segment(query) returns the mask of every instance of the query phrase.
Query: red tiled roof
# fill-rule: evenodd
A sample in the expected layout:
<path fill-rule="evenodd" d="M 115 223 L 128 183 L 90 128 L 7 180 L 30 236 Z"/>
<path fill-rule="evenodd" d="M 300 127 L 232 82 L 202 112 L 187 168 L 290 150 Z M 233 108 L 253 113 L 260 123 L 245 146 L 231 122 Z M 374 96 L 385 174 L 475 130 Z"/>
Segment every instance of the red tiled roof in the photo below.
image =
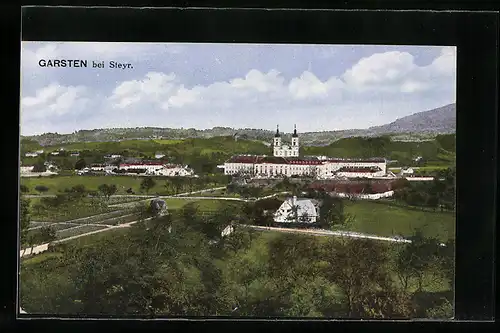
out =
<path fill-rule="evenodd" d="M 341 167 L 341 168 L 336 171 L 339 172 L 346 172 L 365 173 L 371 173 L 380 171 L 382 170 L 378 167 Z"/>
<path fill-rule="evenodd" d="M 340 158 L 329 158 L 325 160 L 329 162 L 339 162 L 362 163 L 384 163 L 386 160 L 383 158 L 370 158 L 366 159 L 348 158 L 344 159 Z"/>
<path fill-rule="evenodd" d="M 332 158 L 324 160 L 321 160 L 313 158 L 309 159 L 305 158 L 287 157 L 264 156 L 250 155 L 236 155 L 231 158 L 226 162 L 231 163 L 247 163 L 251 164 L 258 163 L 281 164 L 300 165 L 321 165 L 325 163 L 331 162 L 335 162 L 342 163 L 340 162 L 363 163 L 382 163 L 386 160 L 381 158 L 367 159 L 340 159 Z"/>
<path fill-rule="evenodd" d="M 160 166 L 164 164 L 165 163 L 159 162 L 146 162 L 144 163 L 136 163 L 124 164 L 120 164 L 120 166 L 141 166 L 156 165 Z"/>

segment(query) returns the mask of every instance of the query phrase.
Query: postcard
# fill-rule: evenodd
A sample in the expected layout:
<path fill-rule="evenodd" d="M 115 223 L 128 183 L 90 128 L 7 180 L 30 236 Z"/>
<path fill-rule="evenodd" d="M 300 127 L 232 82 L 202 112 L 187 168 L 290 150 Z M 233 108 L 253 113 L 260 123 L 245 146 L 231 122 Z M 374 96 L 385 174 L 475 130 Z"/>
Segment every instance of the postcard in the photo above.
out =
<path fill-rule="evenodd" d="M 454 315 L 456 114 L 456 46 L 179 43 L 22 42 L 20 126 L 20 262 L 19 299 L 20 313 L 61 317 L 76 316 L 146 316 L 150 318 L 217 318 L 452 319 Z"/>

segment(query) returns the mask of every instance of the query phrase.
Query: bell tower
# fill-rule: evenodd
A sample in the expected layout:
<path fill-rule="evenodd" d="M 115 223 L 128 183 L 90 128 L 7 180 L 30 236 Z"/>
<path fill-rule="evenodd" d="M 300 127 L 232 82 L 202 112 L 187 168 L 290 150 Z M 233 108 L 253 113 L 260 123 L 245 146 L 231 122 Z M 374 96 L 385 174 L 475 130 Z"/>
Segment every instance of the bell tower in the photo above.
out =
<path fill-rule="evenodd" d="M 274 137 L 273 148 L 273 155 L 275 156 L 279 156 L 282 145 L 281 136 L 279 130 L 279 125 L 277 125 L 277 128 L 276 133 Z"/>
<path fill-rule="evenodd" d="M 299 157 L 299 149 L 300 147 L 299 142 L 299 138 L 297 132 L 296 125 L 294 125 L 294 131 L 292 137 L 292 147 L 291 145 L 292 151 L 292 156 L 297 157 Z"/>

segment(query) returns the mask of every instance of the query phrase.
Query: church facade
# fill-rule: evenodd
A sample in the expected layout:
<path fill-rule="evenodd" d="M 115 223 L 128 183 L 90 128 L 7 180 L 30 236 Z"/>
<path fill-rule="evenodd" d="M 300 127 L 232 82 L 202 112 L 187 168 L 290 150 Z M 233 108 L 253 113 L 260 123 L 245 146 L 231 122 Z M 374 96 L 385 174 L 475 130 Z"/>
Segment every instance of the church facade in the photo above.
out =
<path fill-rule="evenodd" d="M 294 127 L 294 132 L 292 136 L 292 140 L 291 145 L 283 144 L 280 132 L 279 131 L 279 126 L 277 126 L 277 130 L 274 137 L 273 146 L 273 155 L 276 157 L 299 157 L 299 138 L 297 132 L 296 127 Z"/>
<path fill-rule="evenodd" d="M 281 135 L 278 127 L 272 144 L 273 156 L 261 155 L 237 155 L 232 157 L 219 167 L 224 169 L 224 174 L 229 175 L 243 174 L 255 177 L 280 177 L 307 176 L 319 179 L 328 179 L 337 177 L 350 178 L 363 178 L 384 177 L 387 171 L 385 158 L 355 159 L 346 159 L 317 156 L 300 157 L 300 150 L 299 137 L 295 126 L 293 134 L 291 145 L 285 144 L 282 141 Z"/>

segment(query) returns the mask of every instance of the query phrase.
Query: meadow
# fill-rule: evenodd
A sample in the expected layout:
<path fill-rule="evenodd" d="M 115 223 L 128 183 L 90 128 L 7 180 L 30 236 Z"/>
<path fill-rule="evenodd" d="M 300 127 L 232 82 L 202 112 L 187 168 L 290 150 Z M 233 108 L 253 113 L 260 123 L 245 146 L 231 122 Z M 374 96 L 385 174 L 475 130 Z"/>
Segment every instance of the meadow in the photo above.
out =
<path fill-rule="evenodd" d="M 42 185 L 48 187 L 46 194 L 56 194 L 61 192 L 76 185 L 84 185 L 86 189 L 93 191 L 97 191 L 100 184 L 114 184 L 118 187 L 116 194 L 128 194 L 127 191 L 130 187 L 134 193 L 143 195 L 148 194 L 155 195 L 153 194 L 167 195 L 174 194 L 174 186 L 168 177 L 151 177 L 155 182 L 155 186 L 151 188 L 148 192 L 141 191 L 141 183 L 145 177 L 135 176 L 78 176 L 61 176 L 39 177 L 28 178 L 22 177 L 19 184 L 27 186 L 30 191 L 25 194 L 38 194 L 39 192 L 35 190 L 35 186 Z M 220 183 L 220 177 L 212 177 L 214 181 L 208 185 L 208 182 L 202 183 L 202 181 L 193 181 L 192 186 L 194 191 L 217 186 L 225 185 L 225 183 Z M 185 178 L 180 178 L 180 184 L 179 193 L 189 190 L 189 179 Z"/>
<path fill-rule="evenodd" d="M 352 231 L 391 237 L 397 235 L 410 236 L 414 233 L 414 229 L 421 229 L 426 237 L 436 237 L 443 242 L 455 238 L 455 214 L 450 212 L 441 212 L 423 211 L 417 208 L 407 207 L 400 207 L 377 202 L 363 201 L 358 201 L 352 202 L 346 201 L 345 207 L 345 211 L 354 216 L 355 221 L 352 227 Z"/>

